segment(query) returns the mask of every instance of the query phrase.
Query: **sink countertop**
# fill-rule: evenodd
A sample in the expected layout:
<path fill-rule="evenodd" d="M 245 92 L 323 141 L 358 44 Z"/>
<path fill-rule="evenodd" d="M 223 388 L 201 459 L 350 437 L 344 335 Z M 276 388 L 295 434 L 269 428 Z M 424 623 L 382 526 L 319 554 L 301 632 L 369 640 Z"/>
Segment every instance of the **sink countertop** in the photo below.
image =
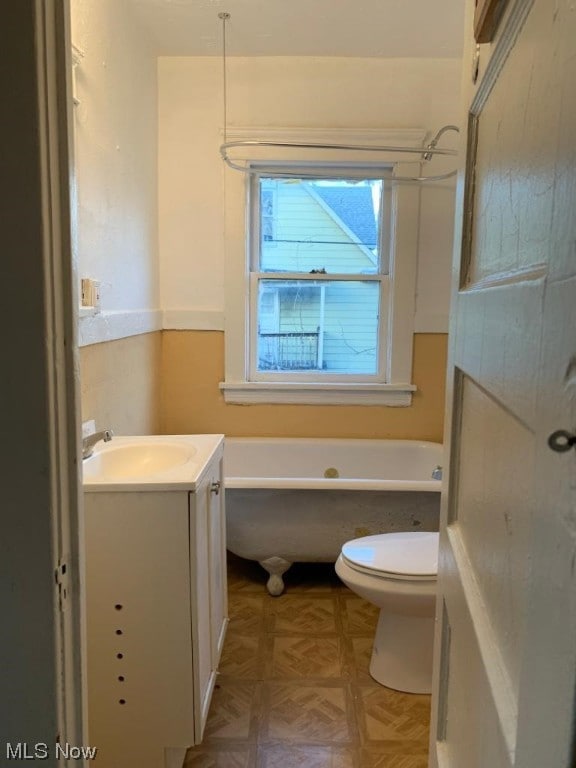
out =
<path fill-rule="evenodd" d="M 194 434 L 190 435 L 116 436 L 109 443 L 99 442 L 90 458 L 83 460 L 83 491 L 90 492 L 168 491 L 196 490 L 211 459 L 223 451 L 224 434 Z"/>

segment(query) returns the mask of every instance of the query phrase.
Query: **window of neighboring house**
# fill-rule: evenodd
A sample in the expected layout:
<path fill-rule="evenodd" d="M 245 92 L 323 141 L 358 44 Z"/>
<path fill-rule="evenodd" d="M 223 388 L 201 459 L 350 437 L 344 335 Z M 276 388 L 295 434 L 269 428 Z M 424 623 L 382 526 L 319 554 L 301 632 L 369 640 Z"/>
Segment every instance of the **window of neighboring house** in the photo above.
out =
<path fill-rule="evenodd" d="M 414 388 L 411 379 L 417 245 L 419 191 L 415 186 L 393 184 L 394 175 L 418 174 L 418 165 L 408 162 L 383 165 L 333 162 L 308 164 L 304 174 L 295 163 L 253 163 L 244 187 L 240 174 L 229 177 L 227 218 L 226 379 L 221 385 L 226 402 L 314 403 L 410 405 Z M 247 250 L 242 251 L 242 223 Z M 241 204 L 244 199 L 247 215 L 242 217 Z"/>
<path fill-rule="evenodd" d="M 388 261 L 383 235 L 390 230 L 388 207 L 384 201 L 385 181 L 381 178 L 278 178 L 272 173 L 254 174 L 251 182 L 250 203 L 253 232 L 250 277 L 250 378 L 255 381 L 295 380 L 348 381 L 384 380 L 386 353 L 382 324 L 386 312 L 386 289 L 388 281 Z"/>
<path fill-rule="evenodd" d="M 272 247 L 276 240 L 275 235 L 275 187 L 261 190 L 260 209 L 261 240 L 269 244 L 267 247 Z"/>

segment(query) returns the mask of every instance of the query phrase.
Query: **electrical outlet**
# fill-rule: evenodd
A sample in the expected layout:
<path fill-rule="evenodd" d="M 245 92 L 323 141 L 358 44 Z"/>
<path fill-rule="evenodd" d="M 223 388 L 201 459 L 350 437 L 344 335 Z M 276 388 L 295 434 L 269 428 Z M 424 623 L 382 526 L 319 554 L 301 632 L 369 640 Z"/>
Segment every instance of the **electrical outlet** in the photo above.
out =
<path fill-rule="evenodd" d="M 96 427 L 95 420 L 91 419 L 82 423 L 82 438 L 85 438 L 96 432 Z"/>

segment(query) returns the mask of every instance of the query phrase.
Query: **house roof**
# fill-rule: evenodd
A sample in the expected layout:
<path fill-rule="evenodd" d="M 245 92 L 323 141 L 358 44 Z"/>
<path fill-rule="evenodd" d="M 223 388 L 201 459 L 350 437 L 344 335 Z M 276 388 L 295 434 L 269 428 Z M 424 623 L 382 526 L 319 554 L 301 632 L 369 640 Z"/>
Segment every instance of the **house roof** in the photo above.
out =
<path fill-rule="evenodd" d="M 344 187 L 314 185 L 314 191 L 365 247 L 372 250 L 377 247 L 377 228 L 370 187 L 361 185 Z"/>

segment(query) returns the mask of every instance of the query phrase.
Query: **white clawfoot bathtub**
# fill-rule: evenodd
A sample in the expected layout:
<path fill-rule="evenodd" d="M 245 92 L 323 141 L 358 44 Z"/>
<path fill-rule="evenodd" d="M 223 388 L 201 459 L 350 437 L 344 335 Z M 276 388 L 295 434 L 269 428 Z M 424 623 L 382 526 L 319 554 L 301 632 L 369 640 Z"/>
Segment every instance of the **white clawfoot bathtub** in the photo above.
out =
<path fill-rule="evenodd" d="M 227 530 L 227 547 L 233 553 L 247 559 L 257 560 L 270 575 L 267 585 L 270 594 L 280 595 L 285 587 L 281 575 L 295 562 L 335 562 L 344 543 L 350 539 L 377 533 L 414 530 L 438 531 L 441 481 L 433 478 L 433 472 L 442 465 L 443 447 L 438 443 L 404 440 L 277 438 L 225 438 L 225 475 Z"/>

